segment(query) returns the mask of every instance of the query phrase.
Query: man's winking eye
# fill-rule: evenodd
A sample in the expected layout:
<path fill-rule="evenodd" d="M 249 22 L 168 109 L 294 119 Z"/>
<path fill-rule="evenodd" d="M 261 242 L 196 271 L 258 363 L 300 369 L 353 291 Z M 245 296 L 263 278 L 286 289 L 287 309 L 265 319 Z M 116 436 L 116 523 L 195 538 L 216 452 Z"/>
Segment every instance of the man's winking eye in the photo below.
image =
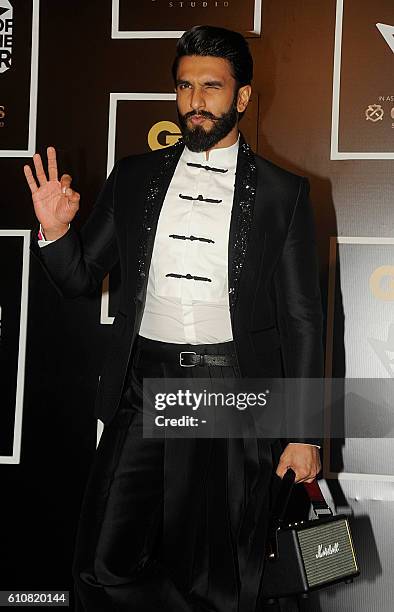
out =
<path fill-rule="evenodd" d="M 209 88 L 222 89 L 224 84 L 220 81 L 215 80 L 213 81 L 208 81 L 202 84 L 204 88 Z M 177 81 L 177 89 L 183 90 L 192 87 L 191 83 L 187 81 Z"/>

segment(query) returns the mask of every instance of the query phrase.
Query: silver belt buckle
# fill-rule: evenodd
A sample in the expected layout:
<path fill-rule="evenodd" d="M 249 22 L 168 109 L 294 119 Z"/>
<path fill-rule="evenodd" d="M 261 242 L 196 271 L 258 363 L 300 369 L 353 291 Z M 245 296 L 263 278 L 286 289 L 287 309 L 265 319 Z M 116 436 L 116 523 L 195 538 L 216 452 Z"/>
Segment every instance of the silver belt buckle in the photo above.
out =
<path fill-rule="evenodd" d="M 192 354 L 197 355 L 197 353 L 193 351 L 183 351 L 179 353 L 179 363 L 181 367 L 194 367 L 198 364 L 183 364 L 182 361 L 182 356 L 186 354 Z"/>

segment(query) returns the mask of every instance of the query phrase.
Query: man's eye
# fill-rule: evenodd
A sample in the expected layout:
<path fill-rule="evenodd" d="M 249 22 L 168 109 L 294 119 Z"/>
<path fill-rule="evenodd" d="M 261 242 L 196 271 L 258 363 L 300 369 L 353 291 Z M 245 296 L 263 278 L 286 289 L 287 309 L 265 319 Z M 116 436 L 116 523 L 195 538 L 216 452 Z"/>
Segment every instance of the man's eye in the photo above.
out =
<path fill-rule="evenodd" d="M 182 83 L 178 85 L 178 88 L 182 90 L 185 89 L 189 88 L 190 86 L 190 85 L 186 83 Z"/>

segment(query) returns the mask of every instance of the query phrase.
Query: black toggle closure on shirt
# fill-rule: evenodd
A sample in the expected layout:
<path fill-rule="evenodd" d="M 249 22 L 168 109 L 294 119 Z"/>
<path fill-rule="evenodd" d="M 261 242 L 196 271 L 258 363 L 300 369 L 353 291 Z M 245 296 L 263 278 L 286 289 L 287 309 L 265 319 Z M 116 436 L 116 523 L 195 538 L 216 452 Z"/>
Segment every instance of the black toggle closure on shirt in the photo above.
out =
<path fill-rule="evenodd" d="M 227 173 L 228 171 L 228 169 L 222 169 L 211 167 L 207 165 L 204 165 L 196 163 L 188 163 L 185 165 L 197 168 L 206 169 L 204 170 L 211 171 L 221 173 Z"/>
<path fill-rule="evenodd" d="M 195 240 L 207 243 L 212 243 L 212 245 L 215 241 L 211 239 L 193 236 L 194 235 L 188 236 L 172 234 L 168 236 L 175 239 L 187 240 L 194 241 L 196 241 Z"/>
<path fill-rule="evenodd" d="M 195 276 L 190 274 L 182 275 L 183 274 L 172 273 L 168 273 L 170 274 L 166 274 L 166 277 L 180 278 L 184 278 L 190 280 L 212 282 L 210 278 L 206 277 Z"/>
<path fill-rule="evenodd" d="M 223 201 L 209 198 L 204 198 L 201 194 L 197 197 L 195 198 L 191 196 L 187 196 L 182 194 L 179 194 L 179 196 L 182 200 L 183 199 L 194 201 L 200 201 L 210 203 L 220 203 Z"/>

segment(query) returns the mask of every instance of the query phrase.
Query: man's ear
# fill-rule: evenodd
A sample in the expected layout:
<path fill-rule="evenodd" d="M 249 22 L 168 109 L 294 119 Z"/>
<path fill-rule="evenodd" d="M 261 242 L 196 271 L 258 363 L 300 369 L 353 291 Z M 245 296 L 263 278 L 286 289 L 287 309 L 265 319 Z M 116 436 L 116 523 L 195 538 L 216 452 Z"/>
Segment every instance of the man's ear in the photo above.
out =
<path fill-rule="evenodd" d="M 245 111 L 248 105 L 251 96 L 252 90 L 251 86 L 250 85 L 246 85 L 239 88 L 237 98 L 237 109 L 239 113 L 241 113 Z"/>

